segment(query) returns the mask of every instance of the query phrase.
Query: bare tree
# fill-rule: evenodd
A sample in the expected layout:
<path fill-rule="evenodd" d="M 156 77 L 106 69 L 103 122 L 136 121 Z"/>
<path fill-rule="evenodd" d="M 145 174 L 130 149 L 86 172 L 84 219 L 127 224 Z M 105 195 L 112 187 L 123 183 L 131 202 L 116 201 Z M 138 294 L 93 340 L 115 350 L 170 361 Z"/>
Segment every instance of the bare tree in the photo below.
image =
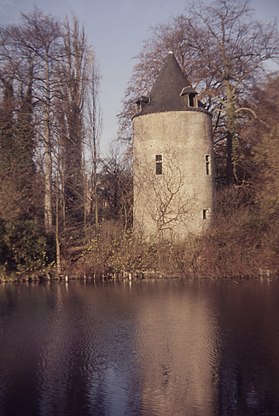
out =
<path fill-rule="evenodd" d="M 278 58 L 279 48 L 279 37 L 276 22 L 266 25 L 248 19 L 250 12 L 248 0 L 237 4 L 232 0 L 219 0 L 207 7 L 202 2 L 194 7 L 192 25 L 193 29 L 198 26 L 203 28 L 207 35 L 207 41 L 211 46 L 211 54 L 208 49 L 203 48 L 202 52 L 207 62 L 211 59 L 210 72 L 215 74 L 219 95 L 218 100 L 223 109 L 226 122 L 226 140 L 227 154 L 226 173 L 228 184 L 237 181 L 236 165 L 237 155 L 237 118 L 241 110 L 245 111 L 241 104 L 250 86 L 255 84 L 256 78 L 260 76 L 264 68 L 263 63 L 269 60 Z M 212 52 L 215 59 L 212 61 Z M 207 94 L 206 90 L 202 93 Z"/>
<path fill-rule="evenodd" d="M 12 25 L 1 29 L 2 47 L 1 52 L 2 58 L 17 84 L 18 88 L 23 88 L 26 86 L 29 97 L 29 106 L 33 106 L 36 113 L 36 117 L 39 124 L 36 133 L 41 135 L 44 152 L 44 177 L 45 181 L 44 202 L 44 211 L 45 229 L 49 232 L 52 228 L 52 136 L 53 102 L 57 89 L 57 79 L 56 75 L 57 67 L 57 61 L 61 55 L 60 53 L 61 37 L 60 25 L 55 19 L 45 15 L 37 9 L 28 15 L 22 14 L 23 25 Z"/>
<path fill-rule="evenodd" d="M 0 194 L 9 196 L 9 204 L 0 204 L 0 214 L 3 219 L 18 218 L 23 213 L 35 218 L 43 216 L 46 233 L 56 233 L 57 269 L 60 270 L 60 244 L 67 232 L 65 225 L 80 232 L 76 225 L 82 222 L 84 214 L 85 184 L 85 122 L 87 107 L 83 104 L 89 95 L 90 83 L 94 81 L 95 95 L 97 101 L 97 74 L 92 70 L 96 59 L 90 56 L 84 30 L 80 29 L 78 21 L 74 17 L 71 25 L 67 19 L 64 25 L 53 17 L 45 15 L 36 9 L 32 13 L 22 16 L 22 24 L 0 27 L 0 105 L 1 109 L 0 120 L 1 127 L 0 134 L 0 173 L 1 179 Z M 94 148 L 95 166 L 94 175 L 96 175 L 98 129 L 97 124 L 97 105 L 95 101 L 91 127 L 94 128 Z M 32 199 L 36 197 L 36 206 L 34 213 Z M 91 72 L 89 74 L 89 62 L 91 58 Z M 1 185 L 5 175 L 5 185 Z M 55 218 L 55 228 L 52 226 Z M 10 214 L 6 211 L 8 206 Z"/>
<path fill-rule="evenodd" d="M 65 204 L 66 211 L 69 221 L 81 221 L 83 216 L 83 184 L 82 161 L 84 137 L 83 112 L 87 79 L 88 49 L 84 30 L 80 28 L 77 18 L 73 18 L 72 28 L 68 20 L 65 21 L 63 50 L 64 56 L 64 62 L 60 64 L 61 96 L 63 97 L 62 114 L 65 129 L 64 136 L 63 152 L 64 160 L 63 164 L 64 180 Z"/>
<path fill-rule="evenodd" d="M 173 18 L 170 23 L 158 25 L 153 31 L 152 37 L 144 43 L 143 51 L 137 57 L 138 62 L 135 67 L 127 89 L 122 112 L 119 117 L 124 137 L 130 137 L 129 120 L 135 108 L 134 103 L 138 96 L 148 94 L 168 51 L 173 50 L 179 63 L 186 74 L 200 94 L 200 98 L 203 99 L 207 109 L 213 112 L 215 125 L 213 129 L 216 143 L 226 159 L 226 179 L 228 184 L 237 181 L 237 174 L 236 170 L 237 160 L 238 125 L 243 114 L 248 108 L 242 103 L 249 93 L 251 86 L 261 78 L 265 68 L 264 64 L 268 61 L 278 59 L 279 36 L 276 22 L 264 24 L 251 20 L 250 15 L 249 1 L 215 0 L 209 4 L 202 1 L 198 1 L 192 4 L 187 14 Z M 223 153 L 224 144 L 226 148 Z"/>
<path fill-rule="evenodd" d="M 36 64 L 36 71 L 34 74 L 35 81 L 36 95 L 41 113 L 41 131 L 44 147 L 44 175 L 45 181 L 44 204 L 44 210 L 45 228 L 47 232 L 52 231 L 53 218 L 52 195 L 52 152 L 54 144 L 53 141 L 53 132 L 54 128 L 52 120 L 54 120 L 54 101 L 57 95 L 57 80 L 58 62 L 61 57 L 61 30 L 59 22 L 55 19 L 45 15 L 41 12 L 36 10 L 29 15 L 23 15 L 25 24 L 23 36 L 27 41 L 26 46 L 27 50 L 33 51 L 32 59 Z"/>
<path fill-rule="evenodd" d="M 99 142 L 102 126 L 102 118 L 99 100 L 99 95 L 100 77 L 95 55 L 91 50 L 90 57 L 90 62 L 87 98 L 87 138 L 86 142 L 89 154 L 84 156 L 89 166 L 89 190 L 88 194 L 89 200 L 89 213 L 94 213 L 94 221 L 96 227 L 99 223 L 99 215 L 98 192 L 98 168 L 100 163 L 99 146 Z"/>
<path fill-rule="evenodd" d="M 119 145 L 111 147 L 109 156 L 103 160 L 99 176 L 100 180 L 100 201 L 103 206 L 103 220 L 110 220 L 119 223 L 125 232 L 131 227 L 132 221 L 132 180 L 131 155 L 126 153 L 122 153 Z"/>
<path fill-rule="evenodd" d="M 144 204 L 144 225 L 154 229 L 154 237 L 161 239 L 171 239 L 176 228 L 188 223 L 191 219 L 194 195 L 191 195 L 191 191 L 186 194 L 185 185 L 185 178 L 182 169 L 183 161 L 175 148 L 169 147 L 164 150 L 164 168 L 162 174 L 158 175 L 155 174 L 153 165 L 148 159 L 144 162 L 135 160 L 137 175 L 134 176 L 135 197 L 141 199 L 141 208 Z"/>

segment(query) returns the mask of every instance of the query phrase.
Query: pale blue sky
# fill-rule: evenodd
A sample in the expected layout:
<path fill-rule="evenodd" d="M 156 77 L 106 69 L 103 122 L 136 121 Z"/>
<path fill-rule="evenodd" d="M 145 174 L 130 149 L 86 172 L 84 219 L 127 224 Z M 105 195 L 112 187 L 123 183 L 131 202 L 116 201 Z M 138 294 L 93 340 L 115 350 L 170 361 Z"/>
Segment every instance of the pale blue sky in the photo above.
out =
<path fill-rule="evenodd" d="M 19 19 L 21 11 L 26 12 L 32 11 L 35 6 L 45 12 L 62 19 L 66 15 L 70 16 L 73 14 L 79 18 L 80 22 L 84 25 L 88 41 L 94 47 L 98 60 L 101 76 L 101 102 L 103 114 L 103 132 L 101 140 L 101 149 L 105 153 L 111 143 L 117 136 L 117 113 L 121 111 L 121 102 L 135 61 L 133 59 L 141 50 L 143 40 L 150 36 L 150 27 L 160 23 L 165 23 L 172 17 L 184 11 L 192 0 L 0 0 L 0 24 L 16 23 Z M 252 0 L 251 4 L 255 11 L 257 20 L 269 21 L 279 16 L 279 0 Z"/>

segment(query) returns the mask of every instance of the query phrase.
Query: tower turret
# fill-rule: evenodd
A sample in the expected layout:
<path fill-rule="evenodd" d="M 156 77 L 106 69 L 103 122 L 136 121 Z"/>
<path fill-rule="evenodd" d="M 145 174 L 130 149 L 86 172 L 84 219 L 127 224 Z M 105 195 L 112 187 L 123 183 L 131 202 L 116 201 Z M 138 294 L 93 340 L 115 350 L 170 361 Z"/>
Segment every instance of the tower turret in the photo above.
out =
<path fill-rule="evenodd" d="M 208 228 L 214 216 L 214 195 L 215 186 L 211 120 L 211 116 L 199 101 L 196 92 L 183 73 L 173 54 L 170 52 L 151 90 L 149 97 L 141 97 L 137 102 L 139 111 L 133 119 L 134 179 L 134 232 L 146 238 L 162 238 L 182 240 L 190 233 L 199 234 Z"/>

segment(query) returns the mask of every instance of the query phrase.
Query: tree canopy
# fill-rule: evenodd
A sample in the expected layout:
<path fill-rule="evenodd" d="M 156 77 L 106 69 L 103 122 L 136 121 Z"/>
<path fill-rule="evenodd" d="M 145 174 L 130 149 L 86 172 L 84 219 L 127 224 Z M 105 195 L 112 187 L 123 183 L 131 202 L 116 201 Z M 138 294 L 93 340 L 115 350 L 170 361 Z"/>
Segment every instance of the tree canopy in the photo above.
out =
<path fill-rule="evenodd" d="M 153 28 L 151 37 L 144 42 L 142 51 L 136 56 L 137 61 L 127 88 L 122 111 L 119 118 L 122 137 L 131 137 L 130 128 L 130 120 L 135 111 L 135 101 L 139 96 L 148 94 L 169 51 L 172 50 L 186 75 L 198 92 L 206 107 L 213 115 L 213 129 L 219 166 L 220 180 L 225 181 L 230 184 L 239 180 L 236 170 L 238 156 L 239 125 L 243 120 L 243 114 L 248 111 L 247 106 L 251 89 L 262 81 L 264 74 L 267 70 L 267 63 L 278 62 L 279 42 L 278 28 L 275 21 L 268 24 L 264 24 L 254 20 L 249 1 L 216 0 L 209 3 L 199 0 L 191 5 L 187 13 L 173 18 L 167 23 L 159 25 Z"/>

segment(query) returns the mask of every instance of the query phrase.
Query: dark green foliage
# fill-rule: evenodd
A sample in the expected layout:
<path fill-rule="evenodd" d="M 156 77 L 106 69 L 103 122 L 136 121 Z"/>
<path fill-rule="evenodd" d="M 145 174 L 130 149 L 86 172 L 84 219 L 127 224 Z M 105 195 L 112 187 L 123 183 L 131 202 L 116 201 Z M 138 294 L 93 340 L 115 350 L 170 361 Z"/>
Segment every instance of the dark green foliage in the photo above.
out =
<path fill-rule="evenodd" d="M 31 78 L 26 92 L 21 91 L 21 96 L 19 100 L 19 108 L 17 118 L 15 135 L 14 140 L 14 157 L 15 165 L 13 171 L 17 189 L 21 194 L 21 198 L 23 210 L 23 215 L 28 218 L 32 218 L 34 213 L 34 187 L 33 185 L 36 172 L 34 160 L 35 142 L 33 124 L 33 109 L 34 107 L 32 103 L 32 80 Z"/>
<path fill-rule="evenodd" d="M 33 127 L 32 81 L 30 80 L 25 92 L 23 85 L 21 88 L 20 96 L 15 94 L 12 80 L 7 77 L 8 81 L 1 76 L 1 81 L 3 89 L 3 98 L 0 104 L 0 188 L 1 200 L 0 215 L 4 220 L 11 219 L 10 209 L 5 208 L 10 206 L 17 213 L 12 217 L 28 218 L 32 218 L 34 213 L 34 182 L 36 170 L 33 158 L 35 150 L 34 135 Z"/>
<path fill-rule="evenodd" d="M 52 259 L 49 247 L 51 246 L 50 242 L 37 223 L 31 220 L 19 221 L 20 220 L 3 222 L 3 219 L 0 224 L 0 264 L 5 266 L 6 270 L 15 270 L 21 272 L 39 271 L 45 268 L 49 264 Z"/>
<path fill-rule="evenodd" d="M 4 240 L 5 228 L 5 224 L 3 220 L 1 218 L 0 221 L 0 266 L 2 266 L 5 264 L 7 257 L 8 253 L 8 249 L 6 245 Z"/>
<path fill-rule="evenodd" d="M 10 79 L 6 79 L 1 76 L 0 81 L 1 81 L 0 85 L 2 88 L 2 93 L 3 97 L 0 103 L 0 165 L 0 172 L 3 176 L 3 174 L 8 175 L 11 173 L 11 169 L 13 150 L 14 126 L 14 93 L 12 81 Z"/>

